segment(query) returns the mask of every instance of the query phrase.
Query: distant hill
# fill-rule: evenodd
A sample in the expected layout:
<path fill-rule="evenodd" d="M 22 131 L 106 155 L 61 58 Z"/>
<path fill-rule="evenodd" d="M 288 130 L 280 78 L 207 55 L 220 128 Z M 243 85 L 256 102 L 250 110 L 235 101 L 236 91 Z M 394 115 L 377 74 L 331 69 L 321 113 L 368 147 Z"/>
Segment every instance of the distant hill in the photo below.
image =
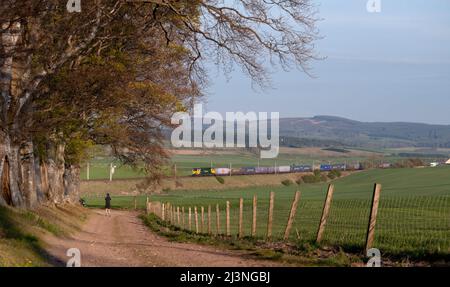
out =
<path fill-rule="evenodd" d="M 280 145 L 291 147 L 347 147 L 370 148 L 391 148 L 410 147 L 433 148 L 450 148 L 450 125 L 435 125 L 418 123 L 398 122 L 362 122 L 334 116 L 316 116 L 309 118 L 284 118 L 280 119 Z M 170 139 L 171 129 L 164 129 L 164 133 L 167 139 Z M 203 129 L 208 127 L 206 124 Z"/>
<path fill-rule="evenodd" d="M 336 146 L 339 142 L 342 146 L 383 148 L 388 147 L 390 148 L 412 146 L 417 147 L 446 148 L 450 148 L 450 125 L 435 125 L 418 123 L 396 122 L 361 122 L 344 118 L 329 116 L 316 116 L 311 118 L 286 118 L 280 119 L 280 135 L 282 140 L 282 144 L 286 146 L 301 146 L 310 142 L 320 146 Z"/>

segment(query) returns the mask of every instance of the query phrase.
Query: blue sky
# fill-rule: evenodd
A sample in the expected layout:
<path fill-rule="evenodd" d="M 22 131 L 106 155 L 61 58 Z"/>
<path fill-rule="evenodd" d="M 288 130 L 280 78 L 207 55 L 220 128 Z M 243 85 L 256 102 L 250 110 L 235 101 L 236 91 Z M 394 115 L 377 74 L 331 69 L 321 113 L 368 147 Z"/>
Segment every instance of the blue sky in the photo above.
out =
<path fill-rule="evenodd" d="M 381 0 L 381 13 L 368 13 L 366 9 L 367 0 L 315 0 L 319 8 L 319 17 L 324 19 L 317 24 L 321 34 L 324 38 L 316 43 L 317 52 L 327 59 L 311 63 L 312 73 L 317 77 L 311 78 L 296 69 L 290 72 L 276 71 L 272 74 L 272 88 L 264 91 L 252 89 L 251 81 L 237 69 L 232 73 L 229 81 L 214 69 L 211 69 L 211 84 L 207 92 L 207 110 L 224 113 L 228 111 L 279 111 L 281 117 L 302 117 L 318 115 L 336 115 L 362 121 L 402 121 L 450 124 L 450 0 Z"/>

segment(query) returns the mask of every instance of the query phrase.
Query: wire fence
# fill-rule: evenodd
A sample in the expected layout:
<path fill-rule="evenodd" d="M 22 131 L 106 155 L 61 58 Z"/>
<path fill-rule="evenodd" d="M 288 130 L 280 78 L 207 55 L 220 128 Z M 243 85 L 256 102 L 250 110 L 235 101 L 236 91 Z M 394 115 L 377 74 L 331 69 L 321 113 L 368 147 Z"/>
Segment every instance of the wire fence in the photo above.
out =
<path fill-rule="evenodd" d="M 269 217 L 270 202 L 269 197 L 256 198 L 256 207 L 252 198 L 242 198 L 242 212 L 240 206 L 240 199 L 221 200 L 215 204 L 205 203 L 200 200 L 196 205 L 191 201 L 186 205 L 167 202 L 150 202 L 147 206 L 147 211 L 153 213 L 172 224 L 193 232 L 215 235 L 219 234 L 233 236 L 250 236 L 260 239 L 277 241 L 284 240 L 313 243 L 317 241 L 317 236 L 324 208 L 324 200 L 310 199 L 300 199 L 291 223 L 290 232 L 286 238 L 286 231 L 289 217 L 293 210 L 292 200 L 278 200 L 276 195 L 273 204 L 273 217 Z M 389 196 L 380 198 L 376 220 L 374 241 L 373 246 L 385 253 L 400 255 L 408 254 L 422 256 L 433 254 L 443 254 L 450 255 L 450 196 Z M 372 199 L 332 199 L 320 244 L 332 246 L 337 246 L 353 250 L 363 250 L 367 246 L 368 226 L 373 203 Z"/>
<path fill-rule="evenodd" d="M 433 254 L 440 253 L 450 253 L 450 196 L 410 196 L 408 197 L 396 197 L 387 199 L 380 202 L 379 215 L 377 226 L 376 244 L 380 249 L 397 253 Z"/>

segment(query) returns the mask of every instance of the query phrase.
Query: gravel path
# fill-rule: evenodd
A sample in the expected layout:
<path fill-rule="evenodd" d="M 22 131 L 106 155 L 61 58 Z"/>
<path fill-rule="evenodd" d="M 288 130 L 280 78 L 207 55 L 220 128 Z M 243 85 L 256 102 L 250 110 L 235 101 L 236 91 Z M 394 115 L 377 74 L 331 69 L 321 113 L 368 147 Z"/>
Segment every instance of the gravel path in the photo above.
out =
<path fill-rule="evenodd" d="M 199 267 L 203 266 L 210 267 L 253 267 L 276 266 L 277 263 L 269 261 L 249 259 L 238 252 L 218 249 L 213 246 L 206 246 L 188 243 L 170 242 L 166 239 L 151 232 L 138 217 L 139 213 L 132 211 L 120 211 L 112 210 L 112 217 L 106 217 L 102 210 L 94 210 L 80 232 L 68 238 L 47 237 L 43 240 L 47 243 L 49 253 L 63 262 L 67 261 L 66 251 L 70 248 L 78 248 L 81 253 L 81 263 L 82 267 L 97 266 L 108 266 L 127 267 L 148 266 L 152 267 L 161 266 Z"/>

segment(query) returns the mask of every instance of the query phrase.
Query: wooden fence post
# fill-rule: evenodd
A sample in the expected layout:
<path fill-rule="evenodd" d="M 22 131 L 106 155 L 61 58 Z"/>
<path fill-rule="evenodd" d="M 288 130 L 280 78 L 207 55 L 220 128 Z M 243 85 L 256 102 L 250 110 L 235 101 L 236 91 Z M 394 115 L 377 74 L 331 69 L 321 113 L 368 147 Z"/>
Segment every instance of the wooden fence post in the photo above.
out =
<path fill-rule="evenodd" d="M 184 230 L 185 227 L 185 208 L 183 207 L 181 208 L 182 212 L 182 226 Z"/>
<path fill-rule="evenodd" d="M 198 215 L 198 213 L 197 208 L 195 205 L 194 209 L 195 219 L 195 231 L 198 235 L 199 232 L 199 228 Z"/>
<path fill-rule="evenodd" d="M 243 206 L 244 208 L 243 202 L 243 198 L 240 198 L 239 205 L 239 222 L 238 237 L 241 238 L 243 237 Z"/>
<path fill-rule="evenodd" d="M 134 199 L 134 210 L 137 210 L 137 196 L 135 196 Z"/>
<path fill-rule="evenodd" d="M 327 193 L 326 198 L 324 203 L 323 210 L 318 230 L 316 240 L 317 244 L 318 242 L 319 244 L 322 239 L 323 235 L 328 216 L 329 216 L 329 212 L 331 205 L 333 195 L 334 191 L 334 185 L 330 183 Z"/>
<path fill-rule="evenodd" d="M 188 214 L 188 227 L 191 232 L 192 229 L 192 220 L 191 207 L 189 207 Z"/>
<path fill-rule="evenodd" d="M 272 230 L 273 216 L 274 200 L 275 194 L 274 192 L 270 192 L 270 197 L 268 214 L 267 233 L 267 239 L 270 240 L 272 236 Z"/>
<path fill-rule="evenodd" d="M 257 218 L 257 195 L 255 194 L 253 198 L 253 207 L 252 230 L 252 236 L 254 237 L 256 236 Z"/>
<path fill-rule="evenodd" d="M 227 236 L 231 236 L 230 223 L 230 202 L 228 201 L 226 201 L 226 234 Z"/>
<path fill-rule="evenodd" d="M 164 222 L 165 218 L 165 205 L 166 204 L 162 203 L 161 214 L 161 218 Z"/>
<path fill-rule="evenodd" d="M 220 234 L 220 211 L 219 204 L 216 204 L 216 235 Z"/>
<path fill-rule="evenodd" d="M 170 221 L 170 203 L 166 203 L 165 210 L 166 211 L 165 218 L 167 221 Z"/>
<path fill-rule="evenodd" d="M 204 208 L 205 207 L 201 206 L 201 227 L 200 229 L 201 233 L 204 233 Z"/>
<path fill-rule="evenodd" d="M 181 207 L 177 206 L 177 225 L 180 226 L 180 208 Z"/>
<path fill-rule="evenodd" d="M 208 234 L 211 234 L 211 205 L 208 205 L 208 231 L 207 229 Z"/>
<path fill-rule="evenodd" d="M 289 238 L 290 233 L 295 217 L 298 205 L 300 198 L 300 193 L 298 190 L 295 194 L 293 203 L 292 204 L 288 220 L 285 231 L 284 236 L 284 240 L 288 240 Z"/>
<path fill-rule="evenodd" d="M 378 210 L 379 202 L 380 195 L 382 186 L 379 184 L 375 184 L 374 189 L 370 214 L 368 227 L 367 232 L 366 244 L 365 248 L 365 252 L 366 254 L 369 249 L 371 249 L 375 238 L 375 228 Z"/>

